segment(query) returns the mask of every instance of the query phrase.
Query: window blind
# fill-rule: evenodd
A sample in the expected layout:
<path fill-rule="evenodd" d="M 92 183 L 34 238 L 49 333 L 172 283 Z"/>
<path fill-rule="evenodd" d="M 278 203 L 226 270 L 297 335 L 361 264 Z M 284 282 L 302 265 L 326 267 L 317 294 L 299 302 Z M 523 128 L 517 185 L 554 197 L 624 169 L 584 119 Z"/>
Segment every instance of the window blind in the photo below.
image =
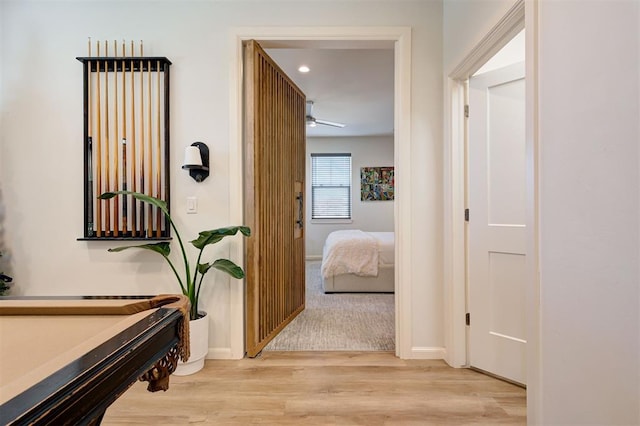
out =
<path fill-rule="evenodd" d="M 351 154 L 311 154 L 312 182 L 312 219 L 351 219 Z"/>

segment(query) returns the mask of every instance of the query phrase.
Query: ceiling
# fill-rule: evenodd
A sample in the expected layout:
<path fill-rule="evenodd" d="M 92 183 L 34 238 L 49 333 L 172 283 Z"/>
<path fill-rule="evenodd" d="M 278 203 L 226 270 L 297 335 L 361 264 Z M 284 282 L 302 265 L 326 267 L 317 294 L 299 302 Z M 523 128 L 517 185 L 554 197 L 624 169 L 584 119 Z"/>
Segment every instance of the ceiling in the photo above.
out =
<path fill-rule="evenodd" d="M 345 123 L 344 129 L 321 125 L 306 128 L 308 137 L 339 137 L 393 135 L 394 117 L 394 47 L 392 42 L 369 40 L 264 40 L 260 42 L 264 49 L 305 94 L 307 99 L 314 101 L 313 116 L 317 119 Z M 513 64 L 515 52 L 521 55 L 524 51 L 524 30 L 494 57 L 478 73 L 485 71 L 489 67 L 496 68 L 504 66 L 505 61 Z M 303 74 L 298 71 L 299 65 L 308 65 L 310 72 Z"/>
<path fill-rule="evenodd" d="M 381 46 L 377 44 L 361 45 L 356 48 L 335 48 L 340 45 L 305 47 L 292 47 L 289 43 L 288 47 L 265 48 L 268 54 L 305 94 L 307 99 L 314 102 L 313 115 L 316 119 L 344 123 L 344 129 L 319 124 L 315 127 L 307 126 L 307 137 L 341 137 L 387 135 L 393 135 L 394 90 L 394 52 L 392 47 Z M 307 65 L 311 70 L 305 74 L 298 72 L 299 65 Z"/>

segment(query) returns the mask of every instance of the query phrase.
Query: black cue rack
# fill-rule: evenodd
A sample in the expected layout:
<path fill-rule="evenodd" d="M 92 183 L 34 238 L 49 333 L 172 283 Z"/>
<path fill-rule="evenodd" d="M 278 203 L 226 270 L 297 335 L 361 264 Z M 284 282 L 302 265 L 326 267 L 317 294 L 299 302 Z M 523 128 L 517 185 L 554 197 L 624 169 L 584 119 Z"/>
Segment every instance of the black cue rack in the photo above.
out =
<path fill-rule="evenodd" d="M 170 207 L 170 90 L 170 61 L 165 57 L 146 57 L 124 56 L 118 57 L 76 57 L 83 65 L 83 114 L 84 130 L 83 147 L 84 169 L 84 236 L 77 240 L 170 240 L 170 223 L 159 208 L 135 199 L 130 195 L 120 195 L 108 200 L 101 200 L 96 197 L 105 192 L 132 191 L 159 198 Z"/>

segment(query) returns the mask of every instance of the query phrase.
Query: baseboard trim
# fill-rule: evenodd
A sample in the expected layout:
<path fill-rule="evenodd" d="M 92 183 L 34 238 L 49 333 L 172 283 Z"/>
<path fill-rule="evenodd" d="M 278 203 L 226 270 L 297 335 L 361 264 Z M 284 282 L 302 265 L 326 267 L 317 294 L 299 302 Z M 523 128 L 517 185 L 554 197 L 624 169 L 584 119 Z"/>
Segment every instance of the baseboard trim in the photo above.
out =
<path fill-rule="evenodd" d="M 442 347 L 412 347 L 410 353 L 410 359 L 446 359 L 446 348 Z"/>
<path fill-rule="evenodd" d="M 305 258 L 305 260 L 309 261 L 322 260 L 322 255 L 307 255 Z"/>
<path fill-rule="evenodd" d="M 207 354 L 206 359 L 222 359 L 226 360 L 237 359 L 242 359 L 233 356 L 231 348 L 214 348 L 210 347 Z"/>

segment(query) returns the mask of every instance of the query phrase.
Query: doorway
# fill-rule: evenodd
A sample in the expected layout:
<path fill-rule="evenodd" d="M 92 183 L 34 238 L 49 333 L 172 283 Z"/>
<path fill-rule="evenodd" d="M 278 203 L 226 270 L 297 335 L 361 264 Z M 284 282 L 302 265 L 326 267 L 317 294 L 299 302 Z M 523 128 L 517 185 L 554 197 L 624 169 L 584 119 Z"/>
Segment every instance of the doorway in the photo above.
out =
<path fill-rule="evenodd" d="M 410 269 L 408 256 L 410 244 L 409 220 L 410 214 L 409 197 L 402 197 L 400 193 L 410 194 L 410 145 L 409 141 L 410 111 L 410 28 L 379 28 L 375 27 L 357 28 L 340 28 L 311 27 L 307 28 L 255 28 L 237 29 L 233 42 L 233 49 L 237 72 L 231 74 L 235 88 L 231 94 L 232 119 L 230 152 L 231 168 L 234 172 L 231 177 L 231 193 L 235 195 L 230 203 L 230 216 L 233 221 L 243 220 L 243 181 L 242 165 L 243 161 L 242 116 L 242 41 L 252 39 L 260 41 L 265 47 L 282 46 L 320 46 L 327 47 L 347 44 L 354 46 L 375 42 L 393 45 L 395 53 L 394 70 L 394 84 L 395 88 L 394 101 L 394 165 L 397 171 L 396 178 L 398 190 L 394 207 L 396 243 L 395 264 L 395 306 L 396 356 L 407 358 L 411 350 L 410 343 L 411 289 L 405 277 L 409 277 Z M 241 358 L 244 352 L 244 289 L 238 288 L 231 296 L 231 336 L 232 356 Z M 239 246 L 234 247 L 236 259 L 243 259 L 243 247 Z"/>
<path fill-rule="evenodd" d="M 450 249 L 445 259 L 445 270 L 450 271 L 447 280 L 446 296 L 449 302 L 449 313 L 445 333 L 447 344 L 447 354 L 446 361 L 453 366 L 469 366 L 469 345 L 467 320 L 473 322 L 473 315 L 468 316 L 467 282 L 469 278 L 467 251 L 468 224 L 464 217 L 470 214 L 464 210 L 469 206 L 466 182 L 469 178 L 466 173 L 468 168 L 467 145 L 468 130 L 465 115 L 472 112 L 467 105 L 467 81 L 474 74 L 493 56 L 525 28 L 525 1 L 518 1 L 507 13 L 469 53 L 449 75 L 447 106 L 450 112 L 446 128 L 449 133 L 448 138 L 451 144 L 446 144 L 446 154 L 449 159 L 450 173 L 445 178 L 445 192 L 448 198 L 446 204 L 451 213 L 447 216 L 448 241 Z M 527 223 L 532 223 L 530 215 L 535 206 L 535 189 L 533 177 L 535 171 L 528 155 L 525 168 L 526 183 L 525 196 Z M 526 150 L 530 151 L 532 142 L 529 126 L 530 120 L 529 75 L 525 87 L 527 92 L 526 99 Z M 533 272 L 533 262 L 528 258 L 525 265 L 527 285 L 532 284 L 534 279 L 528 279 Z M 526 229 L 525 245 L 530 248 L 534 237 L 533 228 Z M 535 316 L 526 320 L 527 327 L 536 320 Z M 527 50 L 527 59 L 531 53 Z M 469 215 L 473 218 L 473 212 Z"/>
<path fill-rule="evenodd" d="M 465 108 L 467 103 L 466 94 L 466 81 L 515 36 L 525 28 L 525 1 L 519 0 L 506 14 L 461 61 L 449 74 L 446 86 L 445 108 L 448 112 L 445 117 L 445 163 L 448 167 L 445 174 L 445 246 L 444 260 L 445 268 L 445 310 L 446 314 L 444 335 L 446 349 L 445 360 L 450 366 L 463 367 L 468 365 L 466 316 L 467 306 L 466 270 L 467 272 L 465 211 L 467 207 L 466 190 L 466 129 Z M 527 211 L 533 205 L 528 187 L 527 198 Z M 527 176 L 530 177 L 530 164 L 527 164 Z"/>
<path fill-rule="evenodd" d="M 357 229 L 367 232 L 394 232 L 393 201 L 370 201 L 361 199 L 361 169 L 368 166 L 394 166 L 393 115 L 394 52 L 392 42 L 383 48 L 380 42 L 361 44 L 358 48 L 339 46 L 327 48 L 269 48 L 265 51 L 288 77 L 305 93 L 307 102 L 306 141 L 306 186 L 305 194 L 306 300 L 305 309 L 263 349 L 269 351 L 346 350 L 393 351 L 395 347 L 394 298 L 392 293 L 378 292 L 377 280 L 370 284 L 363 280 L 361 292 L 332 292 L 334 282 L 322 280 L 321 265 L 325 242 L 331 233 Z M 383 290 L 393 292 L 393 270 L 386 270 L 384 282 L 391 286 Z M 385 268 L 393 264 L 394 254 L 393 249 L 383 260 Z M 326 185 L 338 185 L 330 189 L 321 190 Z"/>

